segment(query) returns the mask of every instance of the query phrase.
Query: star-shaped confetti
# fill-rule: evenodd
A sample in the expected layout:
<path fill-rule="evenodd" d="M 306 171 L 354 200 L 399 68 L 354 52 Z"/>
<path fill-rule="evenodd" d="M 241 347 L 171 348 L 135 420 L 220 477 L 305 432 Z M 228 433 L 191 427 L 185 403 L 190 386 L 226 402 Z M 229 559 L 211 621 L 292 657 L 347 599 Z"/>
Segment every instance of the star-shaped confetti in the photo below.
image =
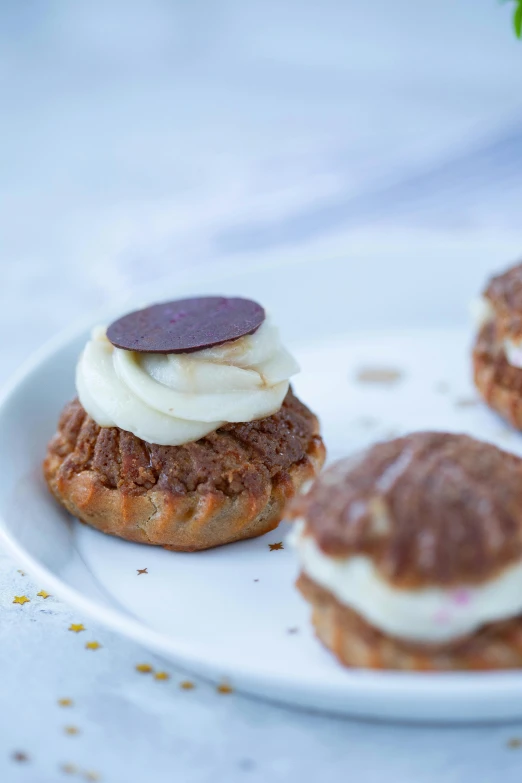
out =
<path fill-rule="evenodd" d="M 357 423 L 364 429 L 373 429 L 378 425 L 379 421 L 374 417 L 367 416 L 363 416 L 358 419 Z"/>
<path fill-rule="evenodd" d="M 92 641 L 90 642 L 86 642 L 85 647 L 86 649 L 93 650 L 97 650 L 101 648 L 101 645 L 96 641 Z"/>
<path fill-rule="evenodd" d="M 19 763 L 23 763 L 29 761 L 29 758 L 27 754 L 21 751 L 17 751 L 12 754 L 12 756 L 13 760 Z"/>
<path fill-rule="evenodd" d="M 146 574 L 148 574 L 148 569 L 146 568 L 142 569 L 137 569 L 137 575 Z"/>
<path fill-rule="evenodd" d="M 166 680 L 170 679 L 170 675 L 167 672 L 163 671 L 159 671 L 154 674 L 154 678 L 157 680 Z"/>
<path fill-rule="evenodd" d="M 282 542 L 279 542 L 271 544 L 268 545 L 270 551 L 283 550 L 284 548 L 283 544 Z"/>
<path fill-rule="evenodd" d="M 71 624 L 68 630 L 77 633 L 84 631 L 85 631 L 85 628 L 83 624 Z"/>
<path fill-rule="evenodd" d="M 230 694 L 234 691 L 231 685 L 225 682 L 224 682 L 220 684 L 219 684 L 216 689 L 218 693 L 223 694 Z"/>
<path fill-rule="evenodd" d="M 77 768 L 75 765 L 68 763 L 61 765 L 61 771 L 66 774 L 76 774 L 77 770 Z"/>
<path fill-rule="evenodd" d="M 83 773 L 85 780 L 90 781 L 98 781 L 100 780 L 100 776 L 97 772 L 93 771 L 87 771 Z"/>
<path fill-rule="evenodd" d="M 475 398 L 460 398 L 454 401 L 455 407 L 460 408 L 467 408 L 477 406 L 479 401 Z"/>
<path fill-rule="evenodd" d="M 507 744 L 510 749 L 518 749 L 522 747 L 522 738 L 518 737 L 514 737 L 510 739 L 509 739 L 507 743 Z"/>
<path fill-rule="evenodd" d="M 386 367 L 379 367 L 371 367 L 361 368 L 356 375 L 356 381 L 363 384 L 391 385 L 396 383 L 402 379 L 403 375 L 402 371 L 398 368 Z"/>
<path fill-rule="evenodd" d="M 68 735 L 73 736 L 79 734 L 79 729 L 75 726 L 69 725 L 71 726 L 68 726 L 64 727 L 64 732 Z"/>
<path fill-rule="evenodd" d="M 69 707 L 73 706 L 73 700 L 69 698 L 60 698 L 57 702 L 59 706 L 64 707 Z"/>
<path fill-rule="evenodd" d="M 18 569 L 17 571 L 21 576 L 25 576 L 25 572 L 21 571 L 23 570 Z"/>
<path fill-rule="evenodd" d="M 23 605 L 28 602 L 30 602 L 30 600 L 27 596 L 23 595 L 21 596 L 15 596 L 12 603 L 14 604 L 18 604 Z"/>
<path fill-rule="evenodd" d="M 187 690 L 191 690 L 195 688 L 195 683 L 189 680 L 184 680 L 179 683 L 179 687 L 182 689 Z"/>
<path fill-rule="evenodd" d="M 139 664 L 135 667 L 138 672 L 141 673 L 150 673 L 153 671 L 153 667 L 149 664 L 143 663 L 144 664 Z"/>
<path fill-rule="evenodd" d="M 43 598 L 43 599 L 47 599 L 52 594 L 47 593 L 45 590 L 41 590 L 41 591 L 37 593 L 37 596 Z"/>

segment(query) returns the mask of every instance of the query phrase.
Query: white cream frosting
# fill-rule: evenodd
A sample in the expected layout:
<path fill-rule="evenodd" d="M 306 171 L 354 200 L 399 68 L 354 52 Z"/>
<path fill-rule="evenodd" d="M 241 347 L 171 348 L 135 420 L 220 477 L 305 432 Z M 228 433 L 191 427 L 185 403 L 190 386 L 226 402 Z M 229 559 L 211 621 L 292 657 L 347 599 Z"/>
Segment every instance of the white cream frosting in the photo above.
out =
<path fill-rule="evenodd" d="M 272 415 L 279 410 L 288 390 L 290 377 L 299 371 L 297 363 L 281 344 L 277 328 L 266 320 L 255 333 L 215 347 L 188 354 L 162 354 L 140 353 L 118 349 L 111 344 L 101 327 L 95 328 L 79 360 L 76 376 L 77 391 L 82 406 L 101 427 L 116 426 L 132 433 L 143 440 L 160 445 L 179 445 L 197 440 L 228 422 L 246 422 Z"/>
<path fill-rule="evenodd" d="M 510 338 L 504 339 L 504 352 L 509 364 L 517 368 L 522 368 L 522 337 L 520 340 L 516 341 Z"/>
<path fill-rule="evenodd" d="M 470 303 L 470 313 L 475 324 L 478 329 L 482 328 L 485 324 L 491 322 L 495 317 L 495 311 L 490 301 L 485 297 L 478 297 Z M 506 338 L 503 342 L 504 353 L 509 364 L 514 367 L 522 369 L 522 337 L 517 340 L 511 338 Z"/>
<path fill-rule="evenodd" d="M 297 551 L 302 570 L 315 582 L 333 594 L 337 600 L 355 610 L 372 625 L 387 634 L 408 640 L 427 643 L 445 643 L 475 631 L 484 624 L 510 618 L 522 613 L 522 562 L 505 569 L 500 575 L 479 586 L 462 585 L 451 589 L 430 588 L 411 590 L 396 588 L 380 576 L 370 558 L 358 555 L 345 558 L 336 558 L 325 554 L 317 545 L 311 535 L 304 535 L 304 523 L 299 521 L 291 535 L 291 542 Z"/>
<path fill-rule="evenodd" d="M 490 301 L 485 296 L 479 296 L 472 300 L 469 305 L 469 311 L 472 319 L 477 329 L 481 328 L 487 323 L 494 319 L 494 309 Z"/>

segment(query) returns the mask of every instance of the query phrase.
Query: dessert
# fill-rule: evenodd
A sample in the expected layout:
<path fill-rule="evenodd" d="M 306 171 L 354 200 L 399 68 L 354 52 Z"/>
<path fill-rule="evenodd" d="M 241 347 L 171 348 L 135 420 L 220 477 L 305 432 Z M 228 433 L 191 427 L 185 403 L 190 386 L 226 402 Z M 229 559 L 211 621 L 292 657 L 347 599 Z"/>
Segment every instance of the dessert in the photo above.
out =
<path fill-rule="evenodd" d="M 475 303 L 474 312 L 478 327 L 478 333 L 473 353 L 474 378 L 476 387 L 487 404 L 517 429 L 522 429 L 522 264 L 518 264 L 504 273 L 492 278 L 486 288 L 481 299 Z"/>
<path fill-rule="evenodd" d="M 318 637 L 345 666 L 407 670 L 505 669 L 522 666 L 522 459 L 464 435 L 422 432 L 375 445 L 361 455 L 336 462 L 315 481 L 308 493 L 294 500 L 289 515 L 297 521 L 292 536 L 301 565 L 298 588 L 312 606 L 312 620 Z"/>
<path fill-rule="evenodd" d="M 241 298 L 205 297 L 158 304 L 124 316 L 106 328 L 95 328 L 80 358 L 76 375 L 78 397 L 65 407 L 44 461 L 44 474 L 49 488 L 61 504 L 80 520 L 107 533 L 176 550 L 199 550 L 266 533 L 278 525 L 286 504 L 304 482 L 314 477 L 324 463 L 325 451 L 316 417 L 293 394 L 288 379 L 298 371 L 297 363 L 281 344 L 277 330 L 257 303 Z"/>

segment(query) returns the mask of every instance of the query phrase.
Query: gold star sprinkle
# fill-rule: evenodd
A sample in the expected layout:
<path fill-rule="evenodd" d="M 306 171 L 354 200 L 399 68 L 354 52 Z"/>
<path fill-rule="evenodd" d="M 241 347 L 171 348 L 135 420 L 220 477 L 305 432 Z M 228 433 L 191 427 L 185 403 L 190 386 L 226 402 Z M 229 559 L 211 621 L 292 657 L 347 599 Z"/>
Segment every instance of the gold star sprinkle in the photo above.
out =
<path fill-rule="evenodd" d="M 58 699 L 58 705 L 62 707 L 70 707 L 74 704 L 72 699 L 68 698 L 62 698 Z"/>
<path fill-rule="evenodd" d="M 85 631 L 85 628 L 83 624 L 71 624 L 68 630 L 77 633 L 84 631 Z"/>
<path fill-rule="evenodd" d="M 92 650 L 96 650 L 101 648 L 101 645 L 96 641 L 92 641 L 90 642 L 86 642 L 85 647 L 87 649 Z"/>
<path fill-rule="evenodd" d="M 61 771 L 66 774 L 74 774 L 77 772 L 77 768 L 75 765 L 67 763 L 68 764 L 63 764 L 61 767 Z"/>
<path fill-rule="evenodd" d="M 186 680 L 179 682 L 179 687 L 182 689 L 186 690 L 190 690 L 195 688 L 195 684 L 192 681 Z"/>
<path fill-rule="evenodd" d="M 166 680 L 170 679 L 170 676 L 167 672 L 163 671 L 159 671 L 154 674 L 154 678 L 157 680 Z"/>
<path fill-rule="evenodd" d="M 365 429 L 370 429 L 376 427 L 378 423 L 378 421 L 376 418 L 368 416 L 362 416 L 358 421 L 360 426 Z"/>
<path fill-rule="evenodd" d="M 153 669 L 151 665 L 143 663 L 145 664 L 139 664 L 135 667 L 138 672 L 143 673 L 150 673 L 154 670 Z"/>
<path fill-rule="evenodd" d="M 382 385 L 386 386 L 395 384 L 401 379 L 403 374 L 401 370 L 395 368 L 385 367 L 367 367 L 359 370 L 357 374 L 356 379 L 359 383 L 368 384 Z"/>
<path fill-rule="evenodd" d="M 19 751 L 12 753 L 12 757 L 14 761 L 21 763 L 27 762 L 29 759 L 28 755 L 26 753 Z"/>
<path fill-rule="evenodd" d="M 507 746 L 511 749 L 518 749 L 522 747 L 522 738 L 518 737 L 514 737 L 510 739 L 509 739 L 507 743 Z"/>
<path fill-rule="evenodd" d="M 79 734 L 79 729 L 75 726 L 68 726 L 64 727 L 64 732 L 68 735 L 73 736 Z"/>
<path fill-rule="evenodd" d="M 51 596 L 51 595 L 44 590 L 41 590 L 41 591 L 37 593 L 37 596 L 44 598 L 42 599 L 46 599 Z"/>
<path fill-rule="evenodd" d="M 216 689 L 218 693 L 223 694 L 229 694 L 233 693 L 233 689 L 231 685 L 225 682 L 220 684 L 219 684 Z"/>
<path fill-rule="evenodd" d="M 22 596 L 15 596 L 12 603 L 14 604 L 18 604 L 23 605 L 31 600 L 24 595 Z"/>
<path fill-rule="evenodd" d="M 98 781 L 100 780 L 100 776 L 97 772 L 91 771 L 85 771 L 87 772 L 83 773 L 83 777 L 88 781 Z"/>
<path fill-rule="evenodd" d="M 455 401 L 455 407 L 461 408 L 465 408 L 472 407 L 478 405 L 478 400 L 475 398 L 460 398 Z"/>
<path fill-rule="evenodd" d="M 18 569 L 17 571 L 21 576 L 25 576 L 25 572 L 21 571 L 23 570 Z"/>
<path fill-rule="evenodd" d="M 279 542 L 271 544 L 268 545 L 270 551 L 283 550 L 284 548 L 283 544 L 282 542 Z"/>
<path fill-rule="evenodd" d="M 146 574 L 148 574 L 148 572 L 147 568 L 143 568 L 145 569 L 137 569 L 137 575 Z"/>

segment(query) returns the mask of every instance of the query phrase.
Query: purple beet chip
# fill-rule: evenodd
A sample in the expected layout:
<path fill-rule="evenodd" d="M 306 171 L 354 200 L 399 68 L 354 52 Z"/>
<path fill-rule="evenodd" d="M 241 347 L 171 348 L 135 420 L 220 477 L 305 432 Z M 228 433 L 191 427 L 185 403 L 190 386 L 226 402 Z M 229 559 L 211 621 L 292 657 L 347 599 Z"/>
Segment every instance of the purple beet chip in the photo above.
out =
<path fill-rule="evenodd" d="M 261 325 L 265 319 L 265 311 L 259 304 L 251 300 L 240 298 L 210 297 L 200 297 L 157 304 L 125 315 L 111 324 L 107 331 L 107 337 L 114 346 L 130 351 L 157 353 L 189 353 L 216 346 L 254 333 Z"/>

